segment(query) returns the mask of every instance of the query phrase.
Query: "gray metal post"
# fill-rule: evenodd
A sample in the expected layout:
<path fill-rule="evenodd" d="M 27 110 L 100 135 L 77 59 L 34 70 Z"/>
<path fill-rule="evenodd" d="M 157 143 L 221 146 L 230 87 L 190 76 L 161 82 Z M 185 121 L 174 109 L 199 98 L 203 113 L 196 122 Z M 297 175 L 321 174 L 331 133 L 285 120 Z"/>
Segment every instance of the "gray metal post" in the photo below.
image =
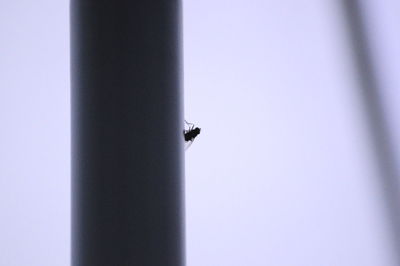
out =
<path fill-rule="evenodd" d="M 377 162 L 383 196 L 387 208 L 388 218 L 388 224 L 391 230 L 392 244 L 393 242 L 396 265 L 400 265 L 400 253 L 398 252 L 400 248 L 400 186 L 399 179 L 400 175 L 396 163 L 396 158 L 387 119 L 385 115 L 384 105 L 382 97 L 382 88 L 379 83 L 374 64 L 368 29 L 365 19 L 362 1 L 358 0 L 342 0 L 343 8 L 345 17 L 348 27 L 349 38 L 352 46 L 355 65 L 358 75 L 359 87 L 360 96 L 364 104 L 364 110 L 367 117 L 367 122 L 376 162 Z"/>
<path fill-rule="evenodd" d="M 179 0 L 71 0 L 71 11 L 72 131 L 72 266 L 184 266 L 183 208 L 183 112 L 181 80 L 181 4 Z"/>

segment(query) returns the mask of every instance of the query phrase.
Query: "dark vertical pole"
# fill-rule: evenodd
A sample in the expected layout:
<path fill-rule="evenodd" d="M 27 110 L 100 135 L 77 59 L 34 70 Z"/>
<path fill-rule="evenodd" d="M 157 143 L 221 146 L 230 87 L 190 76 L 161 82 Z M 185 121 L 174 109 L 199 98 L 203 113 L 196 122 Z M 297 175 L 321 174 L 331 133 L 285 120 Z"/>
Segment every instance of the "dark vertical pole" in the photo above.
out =
<path fill-rule="evenodd" d="M 398 252 L 400 248 L 400 192 L 399 173 L 395 161 L 395 154 L 392 143 L 388 122 L 385 116 L 383 100 L 381 94 L 381 89 L 376 72 L 374 68 L 373 60 L 367 28 L 362 9 L 362 1 L 358 0 L 342 0 L 345 16 L 349 30 L 349 34 L 354 54 L 354 59 L 358 72 L 358 78 L 360 85 L 360 95 L 363 101 L 371 135 L 371 140 L 375 153 L 380 175 L 380 180 L 388 213 L 390 228 L 391 226 L 393 244 L 395 249 L 396 261 L 396 265 L 400 265 L 400 253 Z"/>
<path fill-rule="evenodd" d="M 71 0 L 72 128 L 72 266 L 184 266 L 183 215 L 183 118 L 182 114 L 180 14 L 182 5 L 179 0 Z"/>

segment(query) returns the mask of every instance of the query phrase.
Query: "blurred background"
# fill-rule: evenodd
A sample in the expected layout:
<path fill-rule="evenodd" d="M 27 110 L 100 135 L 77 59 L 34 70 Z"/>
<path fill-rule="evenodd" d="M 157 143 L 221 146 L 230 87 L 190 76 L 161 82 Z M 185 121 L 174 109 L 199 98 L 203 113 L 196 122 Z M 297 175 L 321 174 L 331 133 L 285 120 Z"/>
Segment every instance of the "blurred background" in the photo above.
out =
<path fill-rule="evenodd" d="M 400 112 L 400 76 L 396 74 L 400 66 L 400 35 L 398 31 L 400 16 L 400 3 L 394 0 L 344 1 L 205 0 L 201 1 L 183 0 L 185 118 L 203 129 L 202 133 L 186 153 L 186 210 L 187 266 L 311 266 L 385 266 L 400 265 L 400 209 L 399 182 L 400 122 L 396 119 Z M 70 262 L 70 148 L 69 1 L 36 0 L 0 1 L 0 266 L 67 266 Z"/>

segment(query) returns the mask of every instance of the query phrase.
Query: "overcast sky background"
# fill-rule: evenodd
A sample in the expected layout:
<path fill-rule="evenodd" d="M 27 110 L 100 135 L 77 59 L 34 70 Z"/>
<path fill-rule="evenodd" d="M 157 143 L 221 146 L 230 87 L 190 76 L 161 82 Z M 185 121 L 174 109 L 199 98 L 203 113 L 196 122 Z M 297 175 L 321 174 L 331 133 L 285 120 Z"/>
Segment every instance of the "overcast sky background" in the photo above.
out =
<path fill-rule="evenodd" d="M 202 1 L 185 0 L 184 5 L 184 50 L 185 118 L 202 128 L 202 133 L 186 153 L 187 266 L 305 266 L 316 265 L 355 266 L 391 266 L 395 264 L 383 199 L 357 86 L 351 50 L 339 1 L 206 0 Z M 0 265 L 69 266 L 70 239 L 70 165 L 69 30 L 68 1 L 36 0 L 1 1 L 0 4 L 0 188 Z M 399 112 L 399 36 L 398 31 L 400 7 L 394 0 L 365 1 L 365 10 L 373 39 L 373 45 L 393 136 L 400 143 L 400 123 L 395 119 Z"/>

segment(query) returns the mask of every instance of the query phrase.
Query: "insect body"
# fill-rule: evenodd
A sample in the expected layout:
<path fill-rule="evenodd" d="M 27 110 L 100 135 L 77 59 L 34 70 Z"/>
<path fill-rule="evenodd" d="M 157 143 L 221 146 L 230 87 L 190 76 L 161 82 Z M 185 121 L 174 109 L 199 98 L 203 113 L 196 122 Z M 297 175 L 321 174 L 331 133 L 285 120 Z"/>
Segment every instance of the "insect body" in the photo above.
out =
<path fill-rule="evenodd" d="M 185 123 L 189 126 L 189 129 L 183 131 L 184 135 L 184 138 L 186 142 L 190 142 L 189 146 L 186 149 L 189 147 L 194 140 L 200 133 L 201 129 L 197 127 L 193 126 L 195 125 L 191 123 L 188 123 L 185 119 Z"/>
<path fill-rule="evenodd" d="M 200 132 L 201 129 L 197 127 L 196 128 L 188 130 L 185 130 L 184 135 L 185 141 L 193 141 L 197 136 L 198 134 L 199 136 Z"/>

